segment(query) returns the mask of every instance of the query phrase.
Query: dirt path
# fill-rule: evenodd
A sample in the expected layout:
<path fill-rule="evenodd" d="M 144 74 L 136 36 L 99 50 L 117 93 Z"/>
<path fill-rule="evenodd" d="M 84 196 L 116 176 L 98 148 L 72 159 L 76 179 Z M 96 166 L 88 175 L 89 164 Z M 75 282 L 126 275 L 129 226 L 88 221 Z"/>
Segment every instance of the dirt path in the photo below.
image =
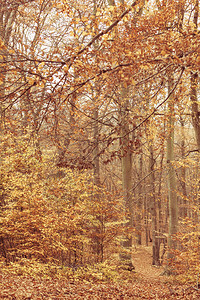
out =
<path fill-rule="evenodd" d="M 151 246 L 147 247 L 143 246 L 137 246 L 137 247 L 133 256 L 133 263 L 135 267 L 135 269 L 139 276 L 144 278 L 148 280 L 149 279 L 154 281 L 158 281 L 162 282 L 164 281 L 164 277 L 159 275 L 163 272 L 164 268 L 162 267 L 160 267 L 152 266 L 152 248 Z"/>

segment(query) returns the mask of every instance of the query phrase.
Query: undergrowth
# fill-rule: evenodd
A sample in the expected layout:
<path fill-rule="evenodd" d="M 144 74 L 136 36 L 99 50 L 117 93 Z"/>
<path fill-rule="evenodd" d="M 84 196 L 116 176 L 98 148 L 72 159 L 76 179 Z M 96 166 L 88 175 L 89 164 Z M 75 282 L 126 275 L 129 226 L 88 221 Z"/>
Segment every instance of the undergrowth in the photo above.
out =
<path fill-rule="evenodd" d="M 116 265 L 108 263 L 108 261 L 104 261 L 103 263 L 99 263 L 94 265 L 88 265 L 76 267 L 76 266 L 68 267 L 70 266 L 59 266 L 53 263 L 42 263 L 37 260 L 31 259 L 21 259 L 20 261 L 11 263 L 7 265 L 3 262 L 0 264 L 1 272 L 11 275 L 24 276 L 30 276 L 36 278 L 44 278 L 64 279 L 70 281 L 84 281 L 93 283 L 96 282 L 111 282 L 115 283 L 123 281 L 124 282 L 130 282 L 136 279 L 137 275 L 136 273 L 124 270 Z"/>

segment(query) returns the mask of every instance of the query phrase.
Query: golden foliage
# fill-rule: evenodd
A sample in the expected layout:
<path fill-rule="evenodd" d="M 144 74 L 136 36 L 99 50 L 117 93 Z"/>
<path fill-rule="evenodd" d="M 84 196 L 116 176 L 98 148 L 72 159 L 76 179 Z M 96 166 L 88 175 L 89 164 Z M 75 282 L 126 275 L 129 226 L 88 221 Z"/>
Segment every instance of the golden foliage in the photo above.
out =
<path fill-rule="evenodd" d="M 1 254 L 1 258 L 8 262 L 17 262 L 23 259 L 37 259 L 42 262 L 53 262 L 58 264 L 71 266 L 102 261 L 104 257 L 117 251 L 117 237 L 121 234 L 120 227 L 120 220 L 121 216 L 119 203 L 106 189 L 94 185 L 92 176 L 88 176 L 88 172 L 83 172 L 67 169 L 63 171 L 65 175 L 62 179 L 54 175 L 45 176 L 45 163 L 38 161 L 35 156 L 34 152 L 30 146 L 24 150 L 20 142 L 21 150 L 11 151 L 9 140 L 6 140 L 8 154 L 2 162 L 1 171 L 1 182 L 4 195 L 4 207 L 1 213 L 1 226 L 0 230 Z"/>

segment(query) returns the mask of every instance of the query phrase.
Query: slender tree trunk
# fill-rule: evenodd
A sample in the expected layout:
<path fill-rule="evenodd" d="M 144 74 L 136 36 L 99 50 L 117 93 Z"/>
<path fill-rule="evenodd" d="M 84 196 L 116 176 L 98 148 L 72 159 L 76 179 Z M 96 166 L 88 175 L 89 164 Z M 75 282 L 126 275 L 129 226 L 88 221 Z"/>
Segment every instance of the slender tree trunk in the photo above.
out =
<path fill-rule="evenodd" d="M 153 256 L 152 265 L 156 265 L 158 266 L 160 265 L 159 252 L 159 241 L 157 237 L 158 233 L 157 218 L 157 207 L 155 191 L 155 175 L 154 168 L 155 162 L 152 144 L 151 143 L 149 147 L 150 153 L 149 165 L 150 177 L 150 192 L 151 206 L 152 226 L 152 246 Z"/>
<path fill-rule="evenodd" d="M 198 150 L 200 151 L 200 115 L 198 101 L 197 86 L 198 88 L 198 74 L 196 73 L 192 73 L 191 76 L 191 86 L 190 97 L 192 105 L 191 104 L 192 114 L 192 121 L 195 133 Z"/>
<path fill-rule="evenodd" d="M 129 230 L 133 225 L 133 215 L 132 198 L 131 194 L 132 180 L 132 155 L 129 143 L 129 118 L 128 109 L 129 103 L 128 96 L 128 89 L 122 86 L 121 98 L 122 96 L 122 103 L 120 115 L 121 119 L 121 150 L 122 174 L 123 194 L 124 202 L 125 218 L 124 222 L 125 230 Z M 121 244 L 122 246 L 122 251 L 120 255 L 120 259 L 123 266 L 130 270 L 134 269 L 132 262 L 132 234 L 130 233 L 124 236 Z"/>
<path fill-rule="evenodd" d="M 94 137 L 94 154 L 93 152 L 94 158 L 94 181 L 96 185 L 100 185 L 100 169 L 99 152 L 99 130 L 98 117 L 99 115 L 98 108 L 95 108 L 94 114 L 93 114 L 95 121 L 96 119 L 93 131 Z"/>
<path fill-rule="evenodd" d="M 159 177 L 159 181 L 157 197 L 158 215 L 158 230 L 156 230 L 160 233 L 158 234 L 159 238 L 158 240 L 159 254 L 159 261 L 160 265 L 162 265 L 164 256 L 166 249 L 165 244 L 166 246 L 166 239 L 163 235 L 164 232 L 166 232 L 163 225 L 164 223 L 163 217 L 164 213 L 162 207 L 162 184 L 163 168 L 163 164 L 165 152 L 164 147 L 164 142 L 161 149 L 160 168 Z M 163 250 L 162 254 L 160 253 L 161 243 L 163 243 Z M 165 120 L 164 122 L 164 132 L 165 130 Z"/>
<path fill-rule="evenodd" d="M 199 153 L 200 151 L 200 114 L 198 102 L 198 94 L 197 90 L 198 86 L 198 74 L 196 71 L 195 73 L 191 73 L 191 83 L 190 98 L 192 105 L 191 104 L 192 114 L 192 121 L 195 132 L 196 140 Z M 195 31 L 196 33 L 198 29 L 198 25 L 199 5 L 199 0 L 196 0 L 195 2 L 194 13 L 194 17 L 193 22 L 195 27 Z"/>
<path fill-rule="evenodd" d="M 142 218 L 141 214 L 142 208 L 142 193 L 143 183 L 141 182 L 138 187 L 138 198 L 137 207 L 136 224 L 136 234 L 137 244 L 140 245 L 142 244 L 142 227 L 141 222 Z M 141 153 L 139 164 L 139 181 L 143 176 L 143 156 Z"/>
<path fill-rule="evenodd" d="M 149 183 L 150 189 L 148 197 L 149 199 L 149 209 L 151 216 L 151 220 L 152 240 L 152 265 L 160 266 L 160 245 L 158 235 L 159 237 L 158 230 L 158 204 L 159 198 L 158 200 L 158 195 L 156 195 L 155 176 L 155 164 L 156 162 L 154 156 L 154 149 L 153 145 L 155 144 L 154 136 L 153 138 L 150 127 L 152 125 L 148 125 L 146 135 L 148 144 L 149 156 L 149 166 L 148 170 L 150 175 L 149 178 Z M 147 105 L 148 107 L 148 102 Z"/>
<path fill-rule="evenodd" d="M 165 152 L 164 147 L 164 143 L 163 143 L 161 151 L 160 165 L 159 182 L 157 198 L 158 198 L 158 214 L 159 232 L 163 232 L 163 219 L 162 202 L 162 184 L 163 168 L 163 164 Z M 165 122 L 164 124 L 164 129 L 165 127 Z"/>
<path fill-rule="evenodd" d="M 98 102 L 99 87 L 99 83 L 95 82 L 93 93 L 94 108 L 93 115 L 94 123 L 93 132 L 94 148 L 93 155 L 94 169 L 93 167 L 94 175 L 94 181 L 95 185 L 100 187 L 101 182 L 100 181 L 100 167 L 99 146 L 99 130 L 100 132 L 98 119 L 99 117 L 99 106 L 97 100 Z M 104 226 L 104 222 L 103 217 L 104 216 L 100 215 L 96 218 L 98 219 L 99 225 L 96 230 L 97 235 L 96 238 L 95 245 L 97 257 L 97 261 L 103 262 L 104 252 L 103 236 Z M 97 9 L 97 1 L 93 0 L 94 7 L 93 12 L 94 17 L 96 17 Z M 100 197 L 99 193 L 97 192 L 95 196 L 97 200 L 98 202 L 100 198 Z M 99 45 L 98 46 L 98 42 L 94 44 L 95 49 L 97 49 Z M 98 58 L 96 55 L 96 59 L 98 62 Z"/>
<path fill-rule="evenodd" d="M 8 43 L 10 39 L 13 25 L 14 21 L 15 20 L 18 8 L 18 3 L 17 5 L 13 4 L 13 8 L 9 10 L 4 6 L 1 3 L 0 10 L 0 140 L 4 133 L 4 106 L 3 104 L 5 100 L 6 74 L 6 67 L 4 67 L 4 62 L 7 55 L 7 49 Z M 5 205 L 5 192 L 3 184 L 1 180 L 1 175 L 0 177 L 0 207 L 4 205 Z M 0 251 L 6 259 L 6 254 L 4 246 L 4 242 L 3 238 L 1 238 L 0 243 Z M 3 156 L 1 152 L 0 159 L 0 164 L 3 160 Z M 1 144 L 1 139 L 0 142 Z"/>
<path fill-rule="evenodd" d="M 192 121 L 195 133 L 197 146 L 199 152 L 200 154 L 200 110 L 198 100 L 199 100 L 198 89 L 199 76 L 197 72 L 191 72 L 191 84 L 190 97 L 191 103 L 192 117 Z M 199 0 L 195 0 L 194 13 L 193 24 L 194 22 L 194 30 L 196 34 L 198 33 L 199 13 Z M 197 194 L 199 195 L 200 186 L 200 182 L 199 180 L 197 184 L 198 186 L 198 190 Z M 200 200 L 200 199 L 197 195 L 198 200 L 197 200 L 199 204 Z"/>
<path fill-rule="evenodd" d="M 187 196 L 186 179 L 186 170 L 185 166 L 182 166 L 180 170 L 181 174 L 181 182 L 182 196 L 181 203 L 180 216 L 184 218 L 187 217 Z M 181 116 L 180 118 L 181 128 L 181 156 L 183 160 L 185 157 L 185 138 L 184 125 L 184 121 Z"/>
<path fill-rule="evenodd" d="M 172 251 L 176 249 L 176 243 L 173 237 L 177 232 L 178 226 L 178 209 L 177 205 L 176 184 L 174 164 L 174 98 L 172 94 L 168 102 L 168 109 L 169 113 L 168 122 L 168 128 L 167 149 L 167 154 L 168 176 L 168 186 L 169 208 L 169 227 L 168 248 L 169 248 L 168 257 L 169 260 L 173 258 L 173 256 Z M 168 86 L 169 92 L 170 92 L 173 86 L 173 80 L 170 73 L 168 81 Z"/>
<path fill-rule="evenodd" d="M 94 104 L 95 108 L 94 109 L 93 117 L 95 121 L 94 126 L 93 132 L 94 144 L 94 150 L 93 154 L 94 158 L 94 181 L 96 185 L 100 185 L 100 171 L 99 144 L 99 125 L 98 121 L 99 113 L 99 107 L 95 102 Z M 97 99 L 96 94 L 98 94 L 98 83 L 96 83 L 94 89 L 94 102 Z M 95 16 L 96 16 L 97 10 L 97 0 L 93 0 L 94 5 L 93 14 Z M 94 47 L 97 48 L 99 44 L 95 44 Z M 95 58 L 98 60 L 98 57 Z"/>

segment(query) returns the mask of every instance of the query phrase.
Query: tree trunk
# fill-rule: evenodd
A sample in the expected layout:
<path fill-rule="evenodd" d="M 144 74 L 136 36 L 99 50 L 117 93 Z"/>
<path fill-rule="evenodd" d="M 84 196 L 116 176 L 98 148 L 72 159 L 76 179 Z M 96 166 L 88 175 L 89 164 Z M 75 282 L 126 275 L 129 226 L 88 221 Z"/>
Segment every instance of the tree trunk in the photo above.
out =
<path fill-rule="evenodd" d="M 196 73 L 192 73 L 191 76 L 191 86 L 190 97 L 192 105 L 191 104 L 192 114 L 192 121 L 195 133 L 198 150 L 199 152 L 200 150 L 200 114 L 198 104 L 198 96 L 197 92 L 198 82 L 198 74 Z"/>
<path fill-rule="evenodd" d="M 94 169 L 93 167 L 94 175 L 94 182 L 96 186 L 100 186 L 101 182 L 100 181 L 100 167 L 99 146 L 99 124 L 98 120 L 99 116 L 99 106 L 97 101 L 98 101 L 99 87 L 99 83 L 95 82 L 93 93 L 94 108 L 93 115 L 94 122 L 93 133 L 94 146 L 93 155 Z M 104 221 L 102 215 L 97 216 L 99 226 L 96 229 L 96 237 L 94 245 L 94 249 L 96 249 L 97 258 L 97 262 L 103 262 L 104 252 L 103 235 L 104 225 Z M 95 16 L 96 16 L 97 10 L 97 1 L 93 0 L 94 7 L 93 14 Z M 97 192 L 95 196 L 97 202 L 100 198 L 99 192 Z M 94 45 L 95 49 L 97 49 L 99 45 L 96 42 Z M 98 62 L 98 58 L 96 55 L 96 59 Z"/>
<path fill-rule="evenodd" d="M 160 265 L 159 252 L 159 241 L 157 237 L 158 233 L 157 218 L 157 208 L 155 190 L 155 175 L 154 168 L 155 162 L 152 144 L 151 143 L 149 147 L 150 153 L 149 165 L 150 177 L 150 192 L 151 206 L 152 226 L 152 246 L 153 256 L 152 265 L 156 265 L 158 266 Z"/>
<path fill-rule="evenodd" d="M 128 118 L 129 120 L 128 108 L 129 104 L 128 95 L 128 89 L 122 86 L 122 93 L 121 91 L 122 100 L 122 104 L 120 113 L 121 121 L 121 146 L 122 178 L 123 191 L 124 205 L 124 218 L 125 218 L 124 222 L 125 230 L 129 230 L 133 225 L 133 215 L 132 198 L 131 194 L 132 180 L 132 155 L 129 143 L 129 125 Z M 123 267 L 127 268 L 129 271 L 134 269 L 132 262 L 132 233 L 127 234 L 123 238 L 121 245 L 122 245 L 122 251 L 120 255 L 120 259 Z"/>
<path fill-rule="evenodd" d="M 168 176 L 168 186 L 169 208 L 169 227 L 168 248 L 169 249 L 168 256 L 168 260 L 172 259 L 173 255 L 172 251 L 176 249 L 176 243 L 173 237 L 177 232 L 178 224 L 178 214 L 176 188 L 176 184 L 174 164 L 174 99 L 173 94 L 172 94 L 168 101 L 168 109 L 169 113 L 168 122 L 168 128 L 167 149 L 167 154 Z M 169 93 L 173 87 L 173 80 L 171 76 L 169 74 L 168 83 L 168 85 Z"/>
<path fill-rule="evenodd" d="M 133 213 L 131 192 L 132 182 L 132 155 L 129 143 L 129 124 L 128 120 L 129 118 L 128 109 L 129 103 L 128 94 L 128 88 L 123 87 L 122 83 L 121 92 L 121 105 L 120 109 L 121 127 L 121 159 L 122 175 L 123 197 L 124 205 L 123 203 L 124 211 L 124 225 L 126 233 L 123 237 L 121 243 L 122 249 L 120 255 L 120 260 L 122 267 L 131 271 L 135 268 L 132 263 L 132 233 L 128 233 L 133 225 Z M 108 0 L 108 6 L 115 6 L 115 0 Z M 120 0 L 121 4 L 124 4 L 124 0 Z"/>
<path fill-rule="evenodd" d="M 195 73 L 191 73 L 191 83 L 190 98 L 192 105 L 191 104 L 192 114 L 192 121 L 195 132 L 196 140 L 199 153 L 200 151 L 200 115 L 198 101 L 198 95 L 197 91 L 198 85 L 198 74 L 196 71 Z M 197 32 L 198 28 L 198 22 L 199 4 L 199 0 L 196 0 L 194 10 L 194 17 L 193 21 L 195 28 L 195 32 Z"/>
<path fill-rule="evenodd" d="M 181 198 L 181 203 L 180 216 L 184 218 L 187 217 L 187 196 L 186 179 L 186 167 L 184 166 L 182 166 L 180 170 L 181 174 L 181 180 L 180 180 L 182 192 Z M 181 130 L 181 156 L 183 160 L 185 157 L 185 138 L 184 125 L 184 121 L 181 116 L 180 118 Z"/>
<path fill-rule="evenodd" d="M 93 154 L 94 160 L 94 181 L 96 185 L 100 185 L 100 170 L 99 151 L 99 125 L 98 121 L 99 113 L 99 107 L 95 102 L 94 104 L 94 110 L 93 117 L 95 122 L 94 125 L 93 133 L 94 143 L 94 150 Z M 96 83 L 94 89 L 94 102 L 97 99 L 96 94 L 98 94 L 98 83 Z M 96 16 L 97 10 L 97 1 L 95 0 L 93 0 L 94 4 L 94 6 L 93 15 Z M 95 43 L 93 47 L 98 48 L 98 44 Z M 95 58 L 98 60 L 98 57 Z"/>
<path fill-rule="evenodd" d="M 6 67 L 4 67 L 4 62 L 7 55 L 7 46 L 10 39 L 11 34 L 14 20 L 15 20 L 17 11 L 18 9 L 18 4 L 16 5 L 13 4 L 13 9 L 11 10 L 7 10 L 1 3 L 0 12 L 0 140 L 4 133 L 4 108 L 3 103 L 5 103 L 5 99 L 6 75 Z M 0 178 L 0 207 L 5 205 L 5 192 L 4 188 L 3 183 Z M 0 251 L 6 259 L 6 254 L 4 246 L 4 242 L 3 238 L 1 238 L 0 243 Z M 1 153 L 0 160 L 0 164 L 3 160 L 3 156 Z M 0 142 L 1 144 L 1 139 Z"/>
<path fill-rule="evenodd" d="M 141 222 L 142 218 L 141 214 L 142 208 L 142 193 L 143 183 L 141 182 L 138 187 L 138 197 L 137 206 L 136 223 L 136 236 L 137 244 L 140 245 L 142 244 L 142 227 Z M 141 154 L 139 164 L 139 181 L 143 176 L 143 156 L 141 152 Z"/>
<path fill-rule="evenodd" d="M 99 132 L 98 115 L 99 115 L 98 110 L 98 106 L 96 109 L 95 107 L 94 115 L 95 123 L 93 131 L 94 137 L 94 171 L 94 182 L 96 185 L 100 185 L 100 169 L 99 152 Z"/>

